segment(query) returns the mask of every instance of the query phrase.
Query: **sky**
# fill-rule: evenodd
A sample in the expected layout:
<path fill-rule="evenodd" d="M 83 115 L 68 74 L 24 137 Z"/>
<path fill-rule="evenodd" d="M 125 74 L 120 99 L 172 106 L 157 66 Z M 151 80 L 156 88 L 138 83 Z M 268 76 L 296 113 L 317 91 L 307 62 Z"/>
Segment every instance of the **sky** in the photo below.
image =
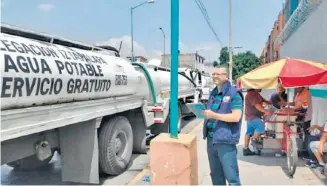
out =
<path fill-rule="evenodd" d="M 131 56 L 131 23 L 130 8 L 147 0 L 1 0 L 1 22 L 41 32 L 45 32 L 73 40 L 84 42 L 90 44 L 107 44 L 118 48 L 121 41 L 123 42 L 121 52 L 123 56 Z M 201 55 L 205 57 L 207 62 L 211 62 L 219 57 L 219 52 L 221 47 L 229 45 L 229 0 L 202 0 L 205 6 L 212 25 L 222 43 L 218 42 L 213 33 L 208 26 L 194 0 L 180 0 L 180 13 L 179 48 L 181 53 L 193 53 L 197 51 Z M 233 0 L 232 9 L 232 43 L 234 47 L 242 47 L 234 52 L 241 52 L 250 50 L 259 56 L 264 46 L 279 12 L 282 10 L 284 0 Z M 155 2 L 150 4 L 146 4 L 134 9 L 134 51 L 135 55 L 141 55 L 150 58 L 159 58 L 163 52 L 164 44 L 164 39 L 160 27 L 164 30 L 166 37 L 166 53 L 170 53 L 170 0 L 154 0 Z"/>

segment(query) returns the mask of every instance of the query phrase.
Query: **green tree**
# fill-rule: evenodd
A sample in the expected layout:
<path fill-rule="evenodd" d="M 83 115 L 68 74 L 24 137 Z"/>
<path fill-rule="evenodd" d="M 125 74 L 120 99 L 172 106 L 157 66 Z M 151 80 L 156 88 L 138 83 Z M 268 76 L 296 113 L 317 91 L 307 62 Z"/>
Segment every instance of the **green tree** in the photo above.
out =
<path fill-rule="evenodd" d="M 217 67 L 219 65 L 217 61 L 214 61 L 213 64 L 214 67 Z"/>
<path fill-rule="evenodd" d="M 253 52 L 249 51 L 242 53 L 238 53 L 238 54 L 233 56 L 233 79 L 236 79 L 245 74 L 256 68 L 262 64 L 262 58 L 257 57 Z"/>
<path fill-rule="evenodd" d="M 246 52 L 239 53 L 235 55 L 233 55 L 233 80 L 234 80 L 247 73 L 256 68 L 262 64 L 263 64 L 263 57 L 257 57 L 254 53 L 250 51 L 246 51 Z M 228 47 L 223 47 L 220 52 L 219 61 L 220 59 L 220 65 L 223 66 L 229 67 L 229 52 Z"/>
<path fill-rule="evenodd" d="M 220 61 L 220 65 L 228 65 L 229 59 L 229 52 L 228 47 L 224 47 L 222 48 L 221 48 L 219 60 Z"/>

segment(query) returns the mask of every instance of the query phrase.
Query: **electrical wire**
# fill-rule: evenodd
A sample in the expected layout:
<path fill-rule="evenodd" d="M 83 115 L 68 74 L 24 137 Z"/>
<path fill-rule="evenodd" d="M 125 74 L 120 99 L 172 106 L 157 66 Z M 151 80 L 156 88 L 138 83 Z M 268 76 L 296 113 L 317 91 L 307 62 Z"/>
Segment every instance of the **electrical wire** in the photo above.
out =
<path fill-rule="evenodd" d="M 213 27 L 212 26 L 210 21 L 210 17 L 209 17 L 206 9 L 202 1 L 203 0 L 195 0 L 195 2 L 200 10 L 203 16 L 209 27 L 213 33 L 215 37 L 220 44 L 221 46 L 222 44 L 222 43 Z"/>
<path fill-rule="evenodd" d="M 207 19 L 210 23 L 210 19 L 207 12 L 205 7 L 202 1 L 200 0 L 195 0 L 195 1 L 200 9 L 202 13 L 206 20 Z"/>

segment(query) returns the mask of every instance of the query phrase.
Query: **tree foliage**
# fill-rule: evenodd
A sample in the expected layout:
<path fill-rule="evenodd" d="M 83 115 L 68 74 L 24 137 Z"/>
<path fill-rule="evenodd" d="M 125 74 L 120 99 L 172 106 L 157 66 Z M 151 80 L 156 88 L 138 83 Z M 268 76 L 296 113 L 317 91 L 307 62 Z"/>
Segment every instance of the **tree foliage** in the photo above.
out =
<path fill-rule="evenodd" d="M 236 79 L 252 70 L 256 68 L 262 64 L 262 60 L 255 55 L 255 54 L 250 51 L 246 51 L 248 52 L 238 54 L 233 56 L 233 79 Z"/>
<path fill-rule="evenodd" d="M 213 64 L 214 67 L 217 67 L 219 65 L 217 61 L 214 61 Z"/>
<path fill-rule="evenodd" d="M 220 65 L 228 65 L 229 59 L 229 52 L 227 47 L 222 47 L 224 48 L 221 48 L 219 60 L 220 61 Z"/>
<path fill-rule="evenodd" d="M 233 78 L 234 80 L 245 74 L 261 65 L 263 62 L 262 56 L 261 58 L 257 57 L 254 53 L 250 51 L 246 51 L 246 52 L 239 53 L 235 55 L 233 55 Z M 221 63 L 220 64 L 224 66 L 229 66 L 228 62 L 229 62 L 228 48 L 226 47 L 225 47 L 221 49 L 220 56 L 219 58 Z"/>

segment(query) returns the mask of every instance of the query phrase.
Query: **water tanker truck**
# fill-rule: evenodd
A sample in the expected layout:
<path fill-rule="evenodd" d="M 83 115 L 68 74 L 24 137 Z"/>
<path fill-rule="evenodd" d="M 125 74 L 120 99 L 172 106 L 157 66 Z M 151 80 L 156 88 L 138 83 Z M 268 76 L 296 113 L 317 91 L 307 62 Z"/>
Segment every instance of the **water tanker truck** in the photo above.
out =
<path fill-rule="evenodd" d="M 207 102 L 209 98 L 210 92 L 214 87 L 215 86 L 208 72 L 200 71 L 196 70 L 198 69 L 183 68 L 179 68 L 179 72 L 184 74 L 191 78 L 193 82 L 195 82 L 197 87 L 198 87 L 199 98 L 202 103 L 207 103 Z"/>
<path fill-rule="evenodd" d="M 99 184 L 99 173 L 104 173 L 110 175 L 118 175 L 124 172 L 131 161 L 132 153 L 146 153 L 146 132 L 156 135 L 162 132 L 168 132 L 170 103 L 170 70 L 157 66 L 149 65 L 142 63 L 133 63 L 119 56 L 119 52 L 114 48 L 107 46 L 98 47 L 42 33 L 35 32 L 2 23 L 0 43 L 1 55 L 1 165 L 6 164 L 17 169 L 35 169 L 48 164 L 56 151 L 61 157 L 61 175 L 62 181 Z M 197 102 L 200 98 L 198 82 L 183 73 L 179 73 L 178 81 L 179 117 L 179 129 L 183 114 L 190 113 L 185 105 L 189 102 Z"/>

